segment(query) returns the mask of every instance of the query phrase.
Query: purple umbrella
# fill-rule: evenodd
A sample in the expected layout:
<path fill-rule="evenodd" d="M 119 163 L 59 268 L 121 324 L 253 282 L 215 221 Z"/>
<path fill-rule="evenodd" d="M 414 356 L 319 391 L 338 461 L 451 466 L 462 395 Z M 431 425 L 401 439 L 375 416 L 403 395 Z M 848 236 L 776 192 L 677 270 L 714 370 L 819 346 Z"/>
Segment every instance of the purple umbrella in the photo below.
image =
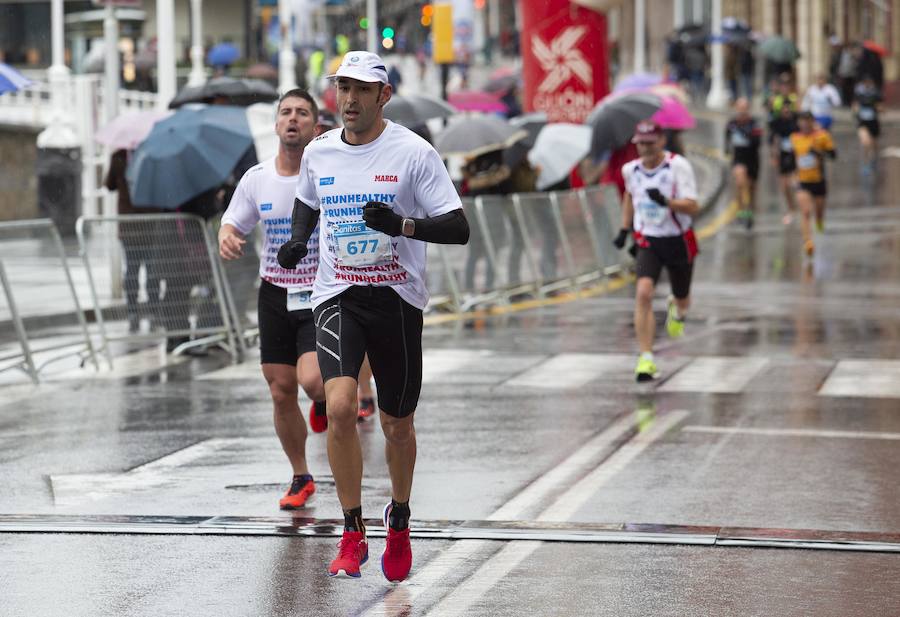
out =
<path fill-rule="evenodd" d="M 460 91 L 449 94 L 448 98 L 448 102 L 459 111 L 474 111 L 490 113 L 495 112 L 505 113 L 508 109 L 506 105 L 499 100 L 499 94 L 494 94 L 477 91 Z"/>
<path fill-rule="evenodd" d="M 172 111 L 143 110 L 145 111 L 130 112 L 119 116 L 99 129 L 94 136 L 96 141 L 109 147 L 114 150 L 124 149 L 132 150 L 145 140 L 154 125 L 159 121 L 171 115 Z"/>
<path fill-rule="evenodd" d="M 618 82 L 614 89 L 614 92 L 629 90 L 645 89 L 659 84 L 664 81 L 661 75 L 649 73 L 634 73 L 626 76 Z"/>

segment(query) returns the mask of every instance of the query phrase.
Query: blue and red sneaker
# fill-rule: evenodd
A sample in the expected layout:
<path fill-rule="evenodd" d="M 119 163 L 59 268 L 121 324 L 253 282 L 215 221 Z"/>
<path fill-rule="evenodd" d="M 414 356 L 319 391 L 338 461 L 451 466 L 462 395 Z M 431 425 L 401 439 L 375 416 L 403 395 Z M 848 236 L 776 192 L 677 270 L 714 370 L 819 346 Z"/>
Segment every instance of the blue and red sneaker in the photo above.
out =
<path fill-rule="evenodd" d="M 366 539 L 362 532 L 356 531 L 344 531 L 342 538 L 338 545 L 339 549 L 337 557 L 332 561 L 328 570 L 328 575 L 334 577 L 361 578 L 360 568 L 368 561 L 368 547 Z"/>
<path fill-rule="evenodd" d="M 389 527 L 389 518 L 392 506 L 390 502 L 385 508 L 383 517 L 385 529 L 387 530 L 386 547 L 381 560 L 382 571 L 387 580 L 393 582 L 400 582 L 406 579 L 411 569 L 412 561 L 412 554 L 410 540 L 410 531 L 409 527 L 399 532 Z"/>

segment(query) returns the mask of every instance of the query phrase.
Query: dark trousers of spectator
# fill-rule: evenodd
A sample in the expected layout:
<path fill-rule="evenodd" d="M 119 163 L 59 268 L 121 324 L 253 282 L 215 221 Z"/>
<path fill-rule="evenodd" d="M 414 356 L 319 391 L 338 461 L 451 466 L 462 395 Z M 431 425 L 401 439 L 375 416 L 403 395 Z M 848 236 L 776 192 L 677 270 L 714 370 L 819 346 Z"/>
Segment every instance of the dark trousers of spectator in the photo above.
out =
<path fill-rule="evenodd" d="M 842 103 L 845 107 L 849 107 L 852 105 L 854 97 L 855 78 L 851 77 L 842 77 L 839 81 L 839 85 Z"/>
<path fill-rule="evenodd" d="M 124 283 L 127 316 L 130 330 L 136 332 L 142 317 L 151 318 L 157 314 L 159 298 L 159 281 L 156 273 L 151 263 L 154 252 L 152 244 L 123 237 L 122 242 L 125 260 Z M 148 298 L 144 311 L 139 305 L 138 299 L 140 288 L 140 270 L 143 265 L 146 273 L 146 291 Z"/>

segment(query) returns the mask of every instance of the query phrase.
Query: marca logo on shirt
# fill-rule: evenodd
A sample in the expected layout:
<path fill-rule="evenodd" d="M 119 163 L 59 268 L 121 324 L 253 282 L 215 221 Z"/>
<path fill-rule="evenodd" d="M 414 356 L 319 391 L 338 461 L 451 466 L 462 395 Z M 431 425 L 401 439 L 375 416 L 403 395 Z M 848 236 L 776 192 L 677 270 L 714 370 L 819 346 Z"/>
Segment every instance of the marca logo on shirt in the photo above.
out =
<path fill-rule="evenodd" d="M 261 212 L 267 212 L 272 210 L 272 203 L 263 203 L 259 205 L 259 208 Z"/>
<path fill-rule="evenodd" d="M 334 177 L 321 177 L 320 180 L 319 185 L 322 186 L 333 185 L 334 183 Z"/>
<path fill-rule="evenodd" d="M 399 181 L 398 176 L 394 175 L 380 175 L 376 174 L 374 181 L 377 182 L 393 182 L 395 183 Z"/>

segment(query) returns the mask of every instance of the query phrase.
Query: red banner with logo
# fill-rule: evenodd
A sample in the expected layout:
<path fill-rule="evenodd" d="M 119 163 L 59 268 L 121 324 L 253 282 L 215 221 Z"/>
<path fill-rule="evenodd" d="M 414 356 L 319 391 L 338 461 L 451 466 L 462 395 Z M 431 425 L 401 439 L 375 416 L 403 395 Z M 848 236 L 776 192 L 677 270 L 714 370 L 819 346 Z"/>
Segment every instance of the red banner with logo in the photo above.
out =
<path fill-rule="evenodd" d="M 602 13 L 575 5 L 568 0 L 546 0 L 539 2 L 520 0 L 522 22 L 521 51 L 523 62 L 523 104 L 526 111 L 544 111 L 551 122 L 565 122 L 582 123 L 597 101 L 609 92 L 607 32 L 606 16 Z"/>

